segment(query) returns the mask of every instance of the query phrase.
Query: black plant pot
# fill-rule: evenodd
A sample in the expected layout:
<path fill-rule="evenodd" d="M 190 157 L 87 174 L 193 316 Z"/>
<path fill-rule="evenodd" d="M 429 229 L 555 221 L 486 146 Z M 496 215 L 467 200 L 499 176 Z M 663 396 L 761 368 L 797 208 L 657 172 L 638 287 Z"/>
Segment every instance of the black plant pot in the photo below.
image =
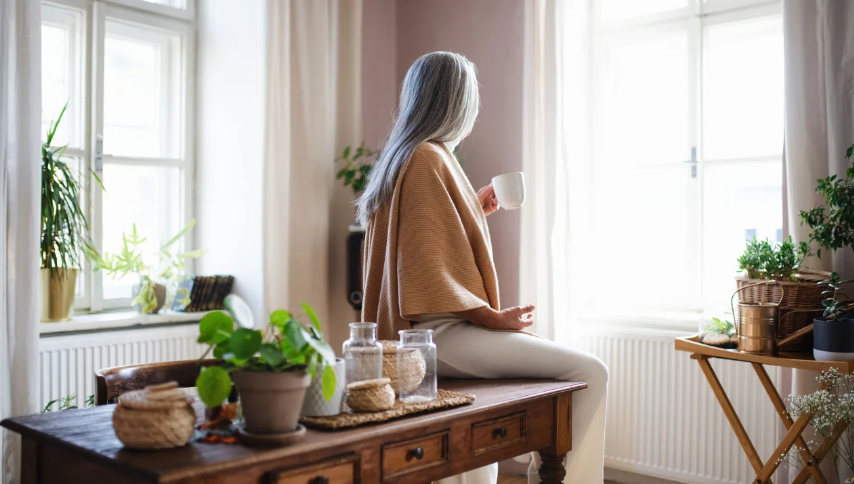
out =
<path fill-rule="evenodd" d="M 840 318 L 836 320 L 830 320 L 819 318 L 814 320 L 813 334 L 814 358 L 818 361 L 854 361 L 854 319 L 848 318 Z"/>

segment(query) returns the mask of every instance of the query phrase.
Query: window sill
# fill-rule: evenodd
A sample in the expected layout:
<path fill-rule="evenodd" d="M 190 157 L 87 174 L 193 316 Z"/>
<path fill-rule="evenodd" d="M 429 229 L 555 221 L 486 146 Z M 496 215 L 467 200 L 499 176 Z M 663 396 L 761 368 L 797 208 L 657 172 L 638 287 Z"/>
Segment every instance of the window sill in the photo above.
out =
<path fill-rule="evenodd" d="M 196 324 L 207 312 L 195 312 L 191 313 L 169 312 L 163 314 L 141 315 L 134 311 L 101 312 L 100 313 L 75 315 L 72 320 L 63 322 L 39 322 L 39 332 L 41 337 L 46 337 L 73 334 L 113 331 L 153 327 L 190 324 Z"/>

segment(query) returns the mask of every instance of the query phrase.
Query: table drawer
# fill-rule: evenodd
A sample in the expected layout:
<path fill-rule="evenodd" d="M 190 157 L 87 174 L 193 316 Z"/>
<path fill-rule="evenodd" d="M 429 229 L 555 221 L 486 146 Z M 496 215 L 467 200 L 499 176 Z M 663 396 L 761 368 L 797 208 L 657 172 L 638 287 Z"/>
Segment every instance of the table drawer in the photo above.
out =
<path fill-rule="evenodd" d="M 382 445 L 382 479 L 384 480 L 422 470 L 443 465 L 449 462 L 449 431 L 447 430 L 425 436 L 401 442 Z"/>
<path fill-rule="evenodd" d="M 527 438 L 527 415 L 524 411 L 472 424 L 472 455 L 477 456 L 493 450 L 510 446 L 525 442 Z"/>
<path fill-rule="evenodd" d="M 266 484 L 352 484 L 359 482 L 357 460 L 355 456 L 334 459 L 294 469 L 270 472 Z"/>

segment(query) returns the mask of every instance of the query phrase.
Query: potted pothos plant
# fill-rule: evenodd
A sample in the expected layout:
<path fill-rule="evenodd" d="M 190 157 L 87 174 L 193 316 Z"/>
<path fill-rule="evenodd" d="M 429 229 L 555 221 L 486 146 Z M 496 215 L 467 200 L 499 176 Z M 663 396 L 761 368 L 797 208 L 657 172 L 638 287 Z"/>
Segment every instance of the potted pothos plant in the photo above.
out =
<path fill-rule="evenodd" d="M 320 374 L 324 398 L 331 399 L 336 390 L 337 380 L 334 368 L 336 357 L 331 347 L 324 339 L 319 320 L 311 307 L 303 302 L 302 307 L 311 322 L 307 326 L 286 310 L 277 310 L 271 314 L 269 324 L 263 331 L 245 328 L 234 329 L 233 319 L 225 313 L 217 311 L 208 314 L 200 321 L 198 342 L 210 346 L 202 359 L 212 352 L 214 356 L 225 361 L 225 365 L 204 367 L 195 381 L 200 398 L 210 408 L 220 407 L 230 394 L 233 380 L 241 399 L 246 432 L 253 434 L 283 434 L 296 430 L 306 391 L 313 377 Z"/>
<path fill-rule="evenodd" d="M 88 223 L 81 203 L 83 187 L 80 176 L 69 162 L 62 158 L 66 148 L 52 146 L 57 129 L 68 105 L 66 102 L 55 121 L 49 123 L 46 138 L 41 147 L 41 207 L 40 226 L 41 230 L 40 247 L 40 320 L 53 322 L 71 319 L 76 290 L 77 274 L 84 261 L 82 256 L 86 248 L 90 247 Z M 99 178 L 92 172 L 94 179 L 103 187 Z"/>
<path fill-rule="evenodd" d="M 122 233 L 122 246 L 119 252 L 112 254 L 106 252 L 102 255 L 90 247 L 86 249 L 89 257 L 94 261 L 94 271 L 102 270 L 114 279 L 136 274 L 139 278 L 139 283 L 133 288 L 131 305 L 142 314 L 150 314 L 157 313 L 172 300 L 176 300 L 186 307 L 190 302 L 188 289 L 179 284 L 183 278 L 187 261 L 201 256 L 207 251 L 201 250 L 193 250 L 185 252 L 175 251 L 175 245 L 195 226 L 195 220 L 191 220 L 184 228 L 159 247 L 156 257 L 158 261 L 153 264 L 148 262 L 142 250 L 147 238 L 140 235 L 134 223 L 130 234 Z"/>
<path fill-rule="evenodd" d="M 809 234 L 810 242 L 814 242 L 820 247 L 817 251 L 818 258 L 822 256 L 822 250 L 833 252 L 841 249 L 850 250 L 854 247 L 854 162 L 847 170 L 844 178 L 833 175 L 818 180 L 816 190 L 825 200 L 824 204 L 805 211 L 800 211 L 801 221 L 813 231 Z M 842 292 L 840 287 L 854 280 L 842 280 L 838 274 L 832 273 L 831 280 L 817 283 L 827 287 L 823 293 L 827 298 L 823 301 L 824 311 L 823 317 L 815 319 L 813 328 L 814 356 L 817 360 L 837 360 L 854 361 L 854 319 L 848 316 L 848 311 L 852 306 L 847 295 Z M 850 161 L 854 153 L 854 143 L 846 150 L 846 159 Z"/>

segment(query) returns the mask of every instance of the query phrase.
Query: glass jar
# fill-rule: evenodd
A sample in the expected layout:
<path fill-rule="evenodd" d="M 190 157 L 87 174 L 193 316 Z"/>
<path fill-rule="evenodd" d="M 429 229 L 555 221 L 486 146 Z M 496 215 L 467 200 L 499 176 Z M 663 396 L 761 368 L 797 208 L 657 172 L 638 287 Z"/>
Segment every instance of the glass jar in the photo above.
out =
<path fill-rule="evenodd" d="M 343 353 L 345 361 L 345 385 L 352 383 L 367 380 L 382 378 L 382 366 L 383 360 L 381 343 L 377 339 L 377 323 L 350 323 L 350 338 L 343 345 Z"/>
<path fill-rule="evenodd" d="M 436 373 L 437 361 L 437 349 L 432 340 L 433 330 L 412 329 L 399 331 L 400 341 L 397 356 L 399 399 L 405 403 L 419 403 L 434 400 L 437 396 L 437 377 Z M 412 382 L 412 374 L 416 375 Z"/>

